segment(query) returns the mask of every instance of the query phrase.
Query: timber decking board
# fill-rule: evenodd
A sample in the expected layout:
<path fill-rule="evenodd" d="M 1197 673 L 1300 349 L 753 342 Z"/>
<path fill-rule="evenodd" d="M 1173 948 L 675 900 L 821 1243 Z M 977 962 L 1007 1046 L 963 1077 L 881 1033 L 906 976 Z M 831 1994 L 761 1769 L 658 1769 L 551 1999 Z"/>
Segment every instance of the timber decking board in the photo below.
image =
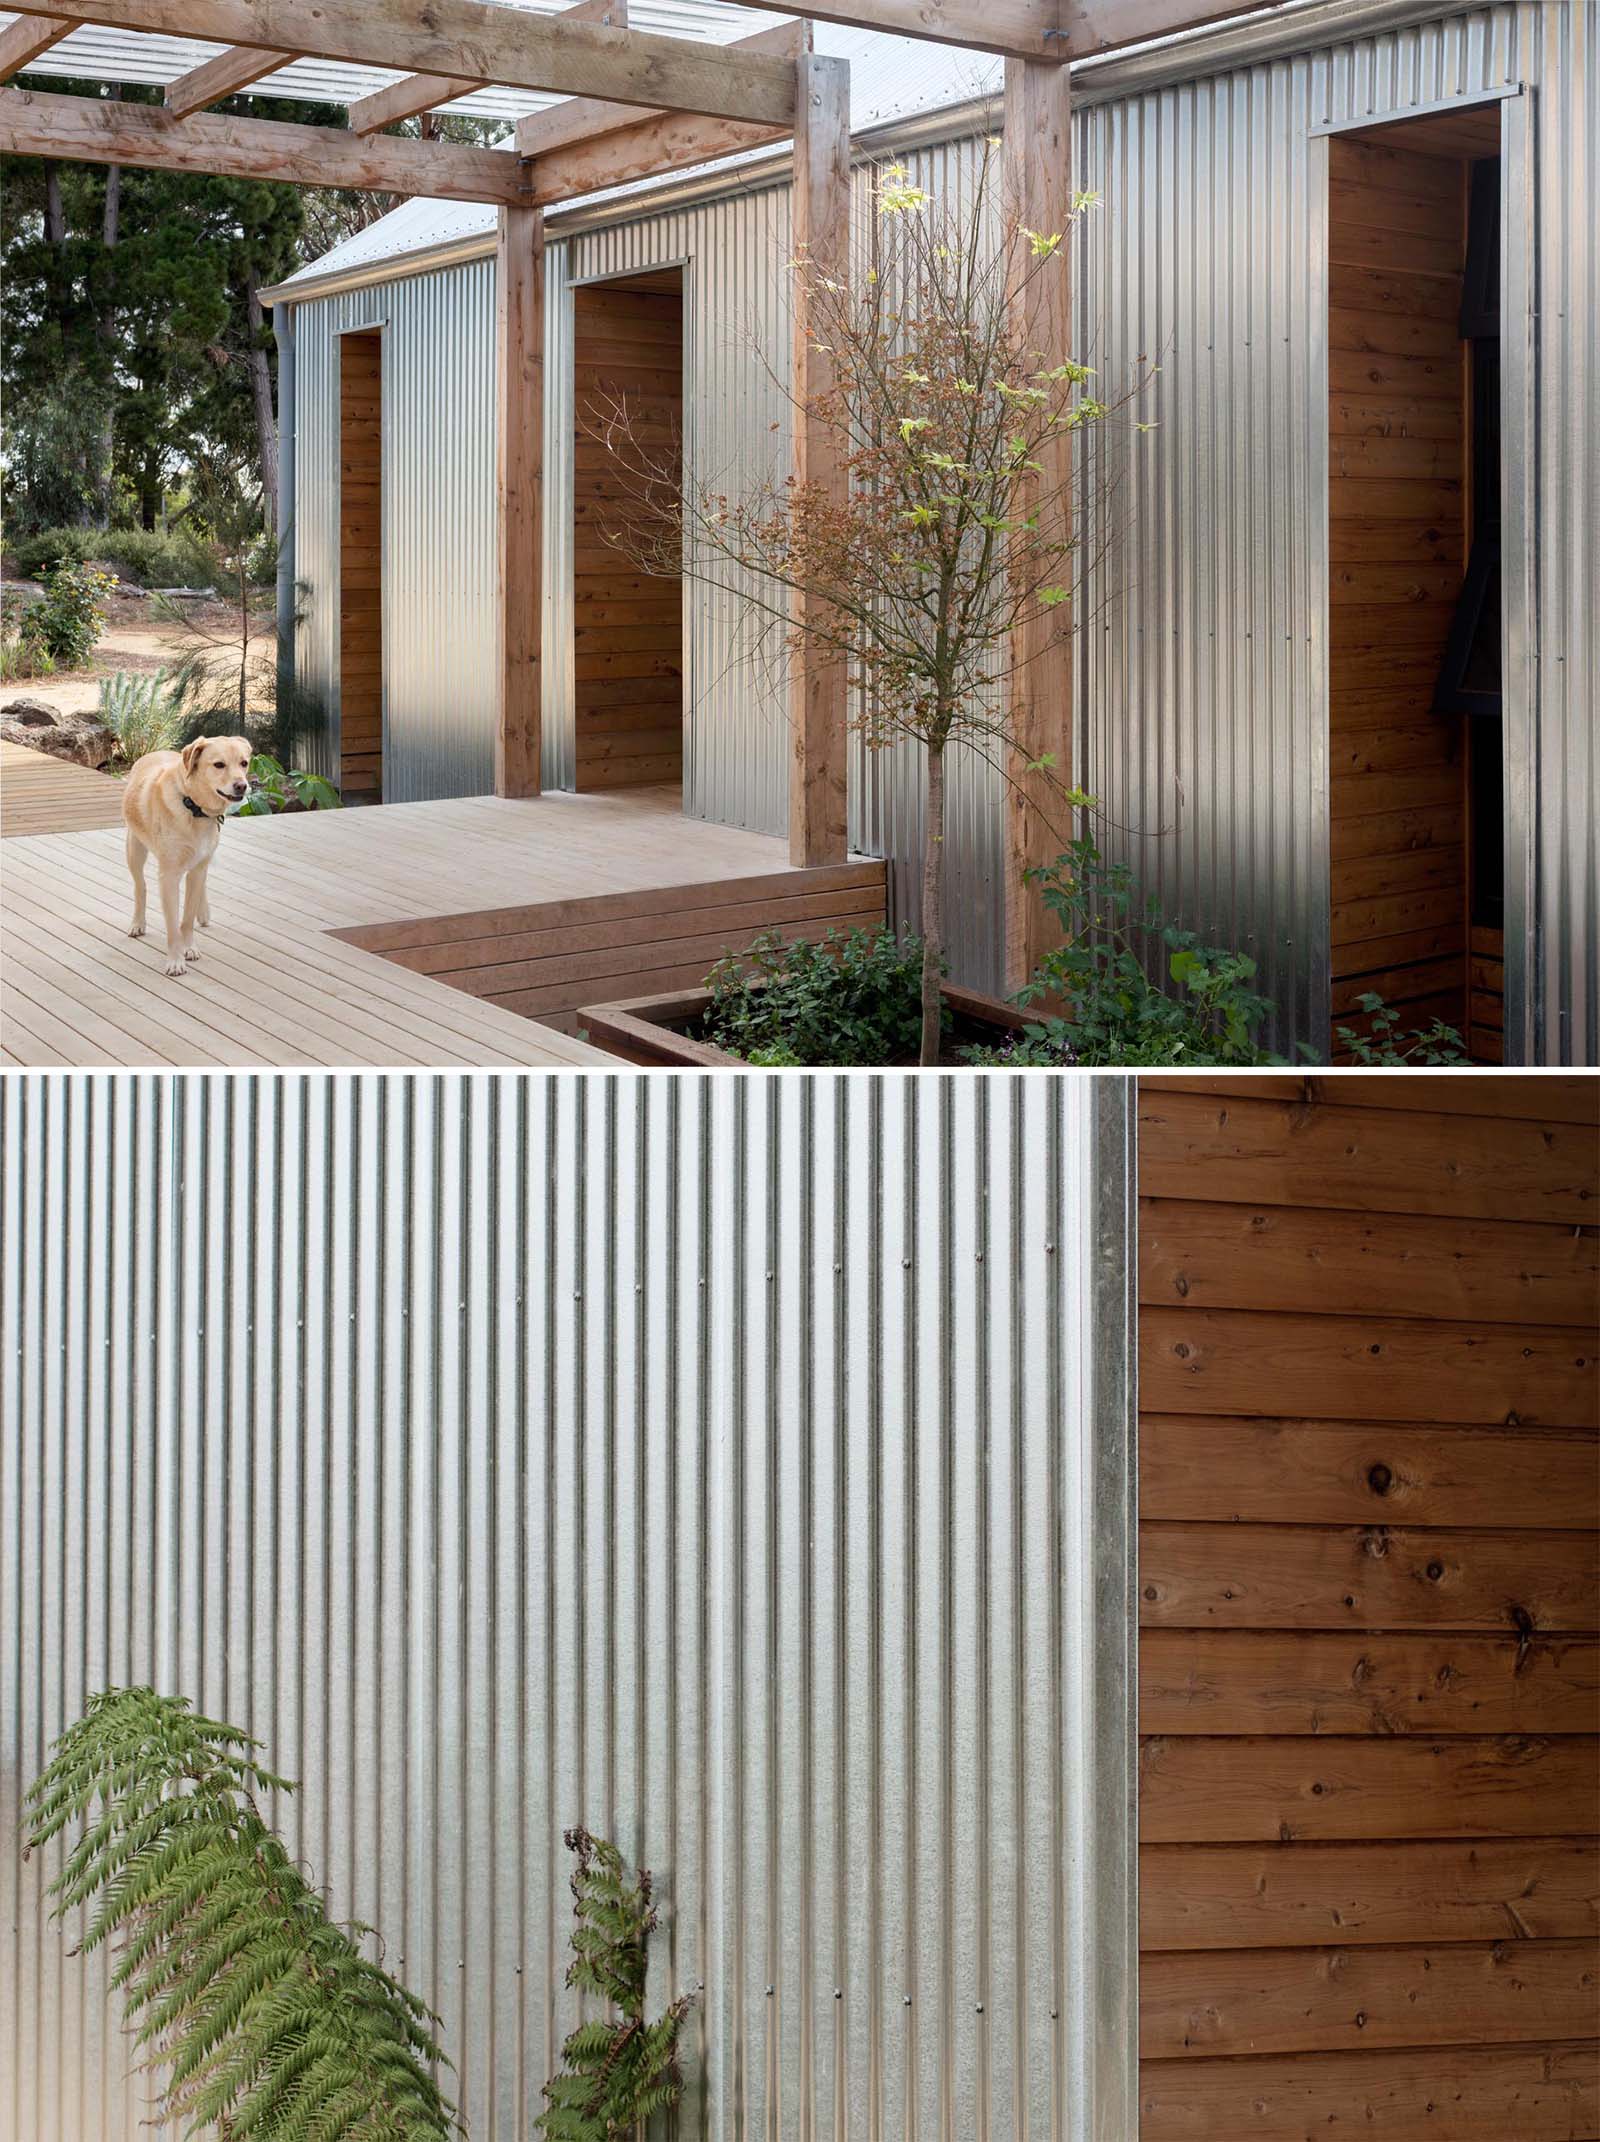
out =
<path fill-rule="evenodd" d="M 1432 694 L 1466 560 L 1466 368 L 1456 318 L 1465 253 L 1467 165 L 1417 148 L 1335 136 L 1329 142 L 1329 512 L 1334 558 L 1330 584 L 1331 878 L 1334 1024 L 1361 1025 L 1360 997 L 1377 993 L 1412 1026 L 1440 1016 L 1463 1033 L 1467 1028 L 1465 795 L 1461 724 L 1431 714 Z M 1411 863 L 1419 851 L 1436 855 L 1454 905 L 1397 934 L 1369 909 L 1371 901 L 1414 886 Z M 1408 738 L 1404 755 L 1347 752 L 1351 731 L 1367 736 L 1380 720 Z M 1375 711 L 1364 703 L 1372 688 L 1384 695 Z"/>
<path fill-rule="evenodd" d="M 0 739 L 0 837 L 17 837 L 121 826 L 122 783 L 116 777 Z"/>
<path fill-rule="evenodd" d="M 1594 2035 L 1600 1755 L 1596 1620 L 1600 1583 L 1600 1439 L 1596 1423 L 1597 1102 L 1592 1080 L 1353 1075 L 1141 1081 L 1140 1424 L 1142 2142 L 1295 2142 L 1350 2131 L 1384 2142 L 1588 2142 L 1600 2132 Z"/>
<path fill-rule="evenodd" d="M 126 938 L 130 894 L 120 827 L 8 841 L 3 869 L 5 1053 L 20 1062 L 46 1065 L 483 1066 L 613 1062 L 605 1053 L 343 941 L 331 932 L 461 913 L 476 899 L 489 909 L 617 895 L 647 898 L 719 877 L 781 879 L 788 869 L 782 840 L 683 818 L 674 789 L 591 796 L 554 792 L 526 803 L 488 797 L 228 822 L 210 878 L 213 928 L 202 937 L 199 969 L 179 982 L 164 977 L 156 938 Z"/>

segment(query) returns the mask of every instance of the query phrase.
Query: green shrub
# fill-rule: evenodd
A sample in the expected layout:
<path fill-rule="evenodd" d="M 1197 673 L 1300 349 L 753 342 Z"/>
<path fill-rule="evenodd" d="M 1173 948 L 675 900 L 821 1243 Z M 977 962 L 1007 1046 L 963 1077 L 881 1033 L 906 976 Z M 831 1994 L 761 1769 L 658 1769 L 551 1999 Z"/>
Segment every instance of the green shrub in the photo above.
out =
<path fill-rule="evenodd" d="M 579 1863 L 571 1881 L 576 1925 L 570 1941 L 574 1955 L 565 1983 L 605 2004 L 606 2016 L 580 2025 L 562 2044 L 563 2067 L 545 2086 L 547 2109 L 534 2124 L 553 2142 L 607 2142 L 632 2135 L 655 2114 L 676 2105 L 683 2091 L 676 2046 L 694 1997 L 679 1995 L 653 2023 L 644 2018 L 649 1939 L 657 1924 L 650 1872 L 641 1868 L 632 1880 L 616 1847 L 578 1827 L 564 1834 Z"/>
<path fill-rule="evenodd" d="M 963 1060 L 976 1065 L 1260 1065 L 1280 1061 L 1264 1049 L 1258 1035 L 1273 1006 L 1253 989 L 1256 965 L 1248 956 L 1203 944 L 1198 935 L 1166 920 L 1155 898 L 1141 899 L 1129 866 L 1107 863 L 1090 838 L 1084 837 L 1073 842 L 1055 863 L 1033 874 L 1045 903 L 1061 924 L 1065 942 L 1047 955 L 1017 1001 L 1025 1005 L 1048 1003 L 1063 1007 L 1028 1023 L 1024 1037 L 1007 1045 L 963 1050 Z M 1162 966 L 1170 989 L 1152 980 L 1149 969 Z"/>
<path fill-rule="evenodd" d="M 63 565 L 85 563 L 90 555 L 92 532 L 80 527 L 53 527 L 19 539 L 11 547 L 18 577 L 30 580 L 42 580 Z"/>
<path fill-rule="evenodd" d="M 216 581 L 216 563 L 207 547 L 191 535 L 139 530 L 112 530 L 93 538 L 92 556 L 114 566 L 119 576 L 142 587 L 211 587 Z"/>
<path fill-rule="evenodd" d="M 117 737 L 120 757 L 129 764 L 150 752 L 176 748 L 182 724 L 181 714 L 171 695 L 167 670 L 162 669 L 152 674 L 121 672 L 101 680 L 99 688 L 99 718 Z"/>
<path fill-rule="evenodd" d="M 84 1716 L 55 1743 L 50 1764 L 27 1793 L 31 1852 L 73 1825 L 80 1834 L 51 1889 L 58 1917 L 82 1905 L 94 1907 L 83 1950 L 116 1940 L 122 1950 L 110 1986 L 121 1995 L 136 2049 L 165 2072 L 154 2121 L 185 2124 L 186 2132 L 279 2142 L 310 2136 L 384 2136 L 388 2142 L 445 2142 L 457 2123 L 431 2072 L 444 2059 L 431 2010 L 363 1953 L 357 1942 L 370 1928 L 339 1926 L 259 1809 L 258 1795 L 295 1789 L 254 1762 L 255 1743 L 231 1726 L 194 1715 L 189 1702 L 142 1688 L 108 1690 L 91 1698 Z"/>
<path fill-rule="evenodd" d="M 757 1066 L 868 1066 L 917 1061 L 921 1020 L 921 943 L 885 928 L 874 932 L 856 930 L 843 937 L 831 929 L 819 943 L 784 943 L 775 930 L 759 935 L 743 954 L 725 956 L 706 978 L 711 1000 L 702 1023 L 703 1039 Z"/>
<path fill-rule="evenodd" d="M 1382 997 L 1369 991 L 1358 998 L 1359 1008 L 1368 1021 L 1366 1032 L 1346 1026 L 1337 1027 L 1337 1036 L 1357 1064 L 1384 1067 L 1408 1065 L 1444 1066 L 1468 1063 L 1461 1033 L 1436 1018 L 1427 1029 L 1400 1030 L 1400 1015 L 1387 1007 Z"/>
<path fill-rule="evenodd" d="M 250 763 L 252 786 L 237 815 L 270 815 L 297 805 L 307 810 L 339 808 L 342 801 L 336 789 L 321 776 L 296 768 L 286 768 L 270 754 L 255 752 Z"/>
<path fill-rule="evenodd" d="M 104 603 L 116 584 L 109 575 L 82 563 L 60 566 L 47 577 L 42 595 L 22 614 L 19 639 L 26 645 L 49 656 L 55 666 L 70 670 L 86 667 L 105 623 Z"/>

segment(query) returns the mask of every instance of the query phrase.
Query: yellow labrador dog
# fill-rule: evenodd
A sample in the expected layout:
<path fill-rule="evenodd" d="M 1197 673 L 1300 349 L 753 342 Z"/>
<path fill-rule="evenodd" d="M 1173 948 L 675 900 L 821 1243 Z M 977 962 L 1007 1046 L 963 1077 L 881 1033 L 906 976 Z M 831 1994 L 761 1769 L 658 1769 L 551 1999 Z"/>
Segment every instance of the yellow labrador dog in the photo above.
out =
<path fill-rule="evenodd" d="M 199 959 L 193 943 L 195 927 L 210 924 L 205 881 L 228 807 L 246 797 L 252 746 L 243 736 L 198 738 L 180 751 L 149 752 L 137 761 L 125 779 L 122 810 L 127 831 L 126 856 L 134 884 L 134 910 L 129 936 L 142 937 L 146 927 L 145 860 L 153 855 L 158 866 L 167 944 L 166 975 L 182 978 L 188 963 Z"/>

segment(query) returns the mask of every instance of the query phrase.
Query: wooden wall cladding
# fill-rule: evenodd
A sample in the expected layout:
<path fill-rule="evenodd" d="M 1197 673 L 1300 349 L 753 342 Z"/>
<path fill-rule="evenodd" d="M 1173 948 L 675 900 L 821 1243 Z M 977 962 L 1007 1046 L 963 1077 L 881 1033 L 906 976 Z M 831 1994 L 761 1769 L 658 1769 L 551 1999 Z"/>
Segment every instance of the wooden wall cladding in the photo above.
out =
<path fill-rule="evenodd" d="M 1466 350 L 1457 329 L 1465 249 L 1468 164 L 1463 158 L 1336 136 L 1329 142 L 1330 614 L 1331 873 L 1334 1024 L 1358 1023 L 1359 996 L 1374 991 L 1416 1024 L 1438 1015 L 1464 1031 L 1467 1017 L 1466 866 L 1462 723 L 1434 715 L 1430 704 L 1466 559 Z"/>
<path fill-rule="evenodd" d="M 382 433 L 381 410 L 382 335 L 365 331 L 340 337 L 340 788 L 345 800 L 381 800 L 383 699 L 382 586 Z"/>
<path fill-rule="evenodd" d="M 1600 1081 L 1351 1076 L 1142 1080 L 1140 1116 L 1141 2142 L 1297 2142 L 1349 2133 L 1380 2142 L 1593 2142 L 1600 2134 L 1596 1893 L 1600 1883 L 1600 1334 Z"/>
<path fill-rule="evenodd" d="M 632 433 L 652 460 L 661 455 L 674 463 L 681 448 L 683 353 L 682 295 L 677 271 L 639 283 L 580 286 L 574 294 L 576 440 L 575 453 L 574 673 L 577 789 L 584 791 L 682 779 L 683 666 L 681 577 L 646 574 L 607 535 L 646 525 L 637 503 L 638 486 L 594 428 L 619 398 L 628 408 Z"/>

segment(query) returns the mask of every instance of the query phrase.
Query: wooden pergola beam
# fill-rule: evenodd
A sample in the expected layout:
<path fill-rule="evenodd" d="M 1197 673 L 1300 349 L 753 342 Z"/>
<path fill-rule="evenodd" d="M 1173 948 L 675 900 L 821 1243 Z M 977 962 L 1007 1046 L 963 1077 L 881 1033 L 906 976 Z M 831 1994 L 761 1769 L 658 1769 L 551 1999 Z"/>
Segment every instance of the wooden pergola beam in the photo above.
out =
<path fill-rule="evenodd" d="M 77 26 L 72 20 L 43 16 L 24 17 L 7 27 L 0 35 L 0 84 L 8 81 L 68 35 Z"/>
<path fill-rule="evenodd" d="M 850 273 L 851 185 L 849 66 L 843 59 L 811 56 L 798 63 L 799 107 L 795 128 L 792 237 L 795 260 L 791 392 L 793 433 L 792 470 L 797 487 L 813 486 L 842 510 L 848 505 L 849 478 L 837 432 L 821 406 L 836 383 L 836 355 L 819 337 L 811 316 L 810 285 L 813 278 L 844 281 Z M 802 591 L 793 599 L 797 636 L 789 672 L 790 772 L 789 848 L 792 865 L 838 864 L 848 857 L 848 669 L 843 652 L 804 632 L 809 597 Z"/>
<path fill-rule="evenodd" d="M 164 100 L 165 110 L 180 118 L 225 100 L 267 75 L 292 62 L 292 54 L 251 47 L 232 47 L 166 85 Z"/>
<path fill-rule="evenodd" d="M 352 132 L 362 134 L 377 132 L 490 86 L 486 81 L 419 74 L 409 76 L 350 104 L 347 119 Z M 562 11 L 567 19 L 593 21 L 619 28 L 627 25 L 627 0 L 580 0 L 578 4 Z M 626 106 L 621 109 L 637 114 L 637 107 Z"/>
<path fill-rule="evenodd" d="M 529 197 L 522 161 L 507 152 L 387 136 L 362 141 L 343 130 L 201 112 L 181 119 L 155 106 L 0 88 L 0 152 L 310 185 L 372 190 L 498 204 L 524 205 Z"/>
<path fill-rule="evenodd" d="M 541 783 L 542 675 L 542 469 L 544 341 L 544 223 L 538 208 L 513 208 L 500 211 L 497 240 L 497 527 L 498 707 L 495 746 L 495 791 L 498 796 L 521 799 L 539 795 Z"/>
<path fill-rule="evenodd" d="M 592 99 L 571 99 L 546 110 L 526 116 L 517 122 L 516 147 L 523 157 L 538 158 L 670 117 L 667 112 L 642 110 L 638 107 Z M 734 41 L 723 50 L 764 52 L 795 62 L 812 50 L 812 25 L 802 18 Z M 713 149 L 710 154 L 726 153 L 725 149 Z"/>
<path fill-rule="evenodd" d="M 61 6 L 23 10 L 116 27 L 317 57 L 440 77 L 484 82 L 776 125 L 794 120 L 795 86 L 793 66 L 771 56 L 492 4 L 492 0 L 390 0 L 62 0 Z"/>
<path fill-rule="evenodd" d="M 767 128 L 679 113 L 670 113 L 527 163 L 532 200 L 546 209 L 607 188 L 690 167 L 753 148 L 769 147 L 790 138 L 787 128 Z"/>
<path fill-rule="evenodd" d="M 1062 43 L 1069 59 L 1079 59 L 1164 37 L 1260 9 L 1265 0 L 1060 0 Z M 749 0 L 749 4 L 762 4 L 762 0 Z"/>
<path fill-rule="evenodd" d="M 1064 60 L 1068 55 L 1062 36 L 1061 15 L 1063 0 L 822 0 L 822 5 L 805 0 L 805 13 L 810 19 L 1004 55 Z M 791 13 L 797 0 L 744 0 L 744 4 L 769 12 Z M 1108 0 L 1114 9 L 1121 1 Z"/>
<path fill-rule="evenodd" d="M 1004 804 L 1003 887 L 1005 988 L 1010 994 L 1029 980 L 1050 940 L 1046 910 L 1027 874 L 1050 861 L 1065 845 L 1069 831 L 1058 795 L 1074 782 L 1073 649 L 1062 640 L 1056 612 L 1030 600 L 1012 632 L 1010 649 L 1011 753 Z M 1006 64 L 1003 136 L 1003 213 L 1007 228 L 1063 234 L 1069 231 L 1073 191 L 1069 73 L 1058 66 L 1011 60 Z M 1034 275 L 1011 298 L 1024 344 L 1047 367 L 1071 355 L 1070 285 L 1064 247 L 1058 272 Z M 1070 433 L 1063 427 L 1039 448 L 1036 476 L 1009 509 L 1019 519 L 1037 516 L 1050 539 L 1069 539 Z"/>

